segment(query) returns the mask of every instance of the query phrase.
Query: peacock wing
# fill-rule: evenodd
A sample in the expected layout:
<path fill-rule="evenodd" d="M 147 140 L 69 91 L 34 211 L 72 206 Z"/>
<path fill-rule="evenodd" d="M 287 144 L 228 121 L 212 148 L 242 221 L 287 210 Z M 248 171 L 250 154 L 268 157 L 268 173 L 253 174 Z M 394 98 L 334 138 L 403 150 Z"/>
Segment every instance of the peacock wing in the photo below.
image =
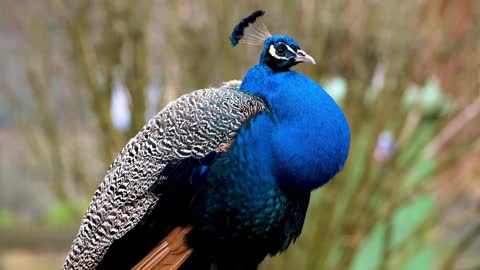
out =
<path fill-rule="evenodd" d="M 218 88 L 201 89 L 183 96 L 169 104 L 146 124 L 135 137 L 131 139 L 114 160 L 94 195 L 65 261 L 62 269 L 95 269 L 113 242 L 121 237 L 138 224 L 157 202 L 162 195 L 148 190 L 155 184 L 157 189 L 168 183 L 169 177 L 166 169 L 174 163 L 191 157 L 202 158 L 212 151 L 227 146 L 234 138 L 243 123 L 266 109 L 264 103 L 257 98 L 238 90 L 239 82 L 229 82 Z"/>

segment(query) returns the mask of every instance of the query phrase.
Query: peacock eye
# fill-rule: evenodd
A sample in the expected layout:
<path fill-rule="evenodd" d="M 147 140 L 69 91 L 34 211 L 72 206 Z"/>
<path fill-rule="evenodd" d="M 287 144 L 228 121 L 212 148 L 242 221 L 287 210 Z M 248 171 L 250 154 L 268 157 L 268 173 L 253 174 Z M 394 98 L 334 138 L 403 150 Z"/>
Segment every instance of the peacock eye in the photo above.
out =
<path fill-rule="evenodd" d="M 283 56 L 285 54 L 286 50 L 285 46 L 283 45 L 280 46 L 276 48 L 276 52 L 279 56 Z"/>

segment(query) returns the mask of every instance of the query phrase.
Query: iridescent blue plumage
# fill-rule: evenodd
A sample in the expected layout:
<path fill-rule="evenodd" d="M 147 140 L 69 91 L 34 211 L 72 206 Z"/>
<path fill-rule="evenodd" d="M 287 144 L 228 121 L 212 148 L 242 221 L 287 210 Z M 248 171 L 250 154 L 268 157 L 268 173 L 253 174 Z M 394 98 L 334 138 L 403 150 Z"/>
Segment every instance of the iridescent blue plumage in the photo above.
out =
<path fill-rule="evenodd" d="M 217 263 L 217 267 L 228 269 L 236 266 L 250 269 L 250 265 L 256 265 L 268 254 L 273 255 L 286 249 L 300 234 L 308 205 L 309 195 L 312 190 L 325 184 L 343 168 L 349 152 L 350 138 L 349 126 L 343 113 L 337 104 L 317 83 L 300 73 L 288 69 L 299 62 L 313 62 L 312 58 L 302 51 L 294 40 L 286 36 L 273 36 L 265 40 L 259 63 L 249 70 L 243 80 L 240 89 L 263 100 L 270 109 L 270 113 L 262 113 L 242 128 L 230 150 L 221 158 L 216 160 L 209 168 L 206 184 L 208 191 L 198 209 L 196 227 L 191 235 L 191 243 L 198 251 L 231 263 Z"/>
<path fill-rule="evenodd" d="M 133 150 L 126 152 L 127 162 L 137 153 L 158 153 L 141 158 L 162 165 L 161 170 L 150 173 L 132 166 L 134 172 L 144 175 L 139 181 L 150 181 L 148 190 L 141 196 L 156 196 L 157 201 L 134 227 L 111 244 L 96 269 L 129 269 L 175 228 L 189 226 L 193 228 L 187 236 L 187 248 L 192 249 L 192 253 L 179 269 L 257 269 L 259 263 L 267 256 L 284 251 L 300 235 L 303 225 L 311 191 L 322 186 L 335 176 L 344 166 L 349 152 L 350 134 L 348 123 L 342 111 L 332 98 L 314 81 L 290 68 L 299 63 L 315 63 L 314 59 L 301 49 L 298 43 L 290 37 L 281 35 L 271 36 L 264 26 L 256 23 L 256 19 L 264 13 L 257 11 L 240 22 L 234 30 L 231 39 L 232 45 L 242 42 L 253 44 L 263 44 L 259 62 L 248 71 L 238 89 L 211 89 L 188 96 L 178 101 L 177 106 L 153 119 L 154 127 L 148 126 L 138 137 L 138 143 L 133 140 Z M 150 139 L 156 135 L 160 134 L 157 144 Z M 252 27 L 256 27 L 253 32 L 244 32 Z M 142 152 L 142 141 L 147 149 Z M 201 143 L 205 143 L 210 148 L 206 149 Z M 224 93 L 219 96 L 212 93 Z M 223 147 L 230 141 L 229 147 Z"/>
<path fill-rule="evenodd" d="M 278 125 L 272 137 L 273 151 L 271 157 L 275 162 L 273 171 L 277 173 L 279 184 L 290 188 L 308 190 L 320 187 L 342 169 L 349 152 L 350 136 L 348 124 L 342 111 L 331 97 L 315 82 L 302 74 L 292 70 L 276 72 L 262 61 L 248 72 L 243 81 L 241 88 L 249 93 L 263 98 L 272 109 L 278 121 Z"/>

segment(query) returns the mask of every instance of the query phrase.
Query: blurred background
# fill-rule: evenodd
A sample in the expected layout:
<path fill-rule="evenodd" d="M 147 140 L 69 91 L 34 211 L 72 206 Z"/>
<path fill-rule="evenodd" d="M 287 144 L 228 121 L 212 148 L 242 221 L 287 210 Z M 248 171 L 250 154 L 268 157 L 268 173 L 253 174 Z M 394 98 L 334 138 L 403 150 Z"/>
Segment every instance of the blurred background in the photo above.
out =
<path fill-rule="evenodd" d="M 257 61 L 260 47 L 242 45 L 231 49 L 227 38 L 238 21 L 256 9 L 267 10 L 264 22 L 272 33 L 291 34 L 318 64 L 294 67 L 322 84 L 344 109 L 352 130 L 351 152 L 345 170 L 326 186 L 314 193 L 302 237 L 284 254 L 265 261 L 261 269 L 367 269 L 453 269 L 464 270 L 480 268 L 480 1 L 474 0 L 343 0 L 303 1 L 143 0 L 44 0 L 0 0 L 0 269 L 59 269 L 93 193 L 113 158 L 144 123 L 170 101 L 193 90 L 218 85 L 224 81 L 241 78 Z"/>

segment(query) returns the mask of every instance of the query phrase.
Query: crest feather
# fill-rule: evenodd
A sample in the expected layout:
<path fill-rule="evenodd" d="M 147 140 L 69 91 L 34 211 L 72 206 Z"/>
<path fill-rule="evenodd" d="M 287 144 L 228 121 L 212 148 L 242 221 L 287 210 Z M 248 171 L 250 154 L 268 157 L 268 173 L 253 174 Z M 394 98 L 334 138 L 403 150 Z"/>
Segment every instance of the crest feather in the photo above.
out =
<path fill-rule="evenodd" d="M 257 21 L 255 21 L 266 13 L 262 10 L 257 10 L 247 17 L 241 20 L 239 24 L 235 27 L 231 35 L 230 39 L 232 47 L 236 46 L 239 42 L 254 45 L 263 45 L 263 43 L 267 38 L 271 37 L 271 35 L 264 24 Z"/>

